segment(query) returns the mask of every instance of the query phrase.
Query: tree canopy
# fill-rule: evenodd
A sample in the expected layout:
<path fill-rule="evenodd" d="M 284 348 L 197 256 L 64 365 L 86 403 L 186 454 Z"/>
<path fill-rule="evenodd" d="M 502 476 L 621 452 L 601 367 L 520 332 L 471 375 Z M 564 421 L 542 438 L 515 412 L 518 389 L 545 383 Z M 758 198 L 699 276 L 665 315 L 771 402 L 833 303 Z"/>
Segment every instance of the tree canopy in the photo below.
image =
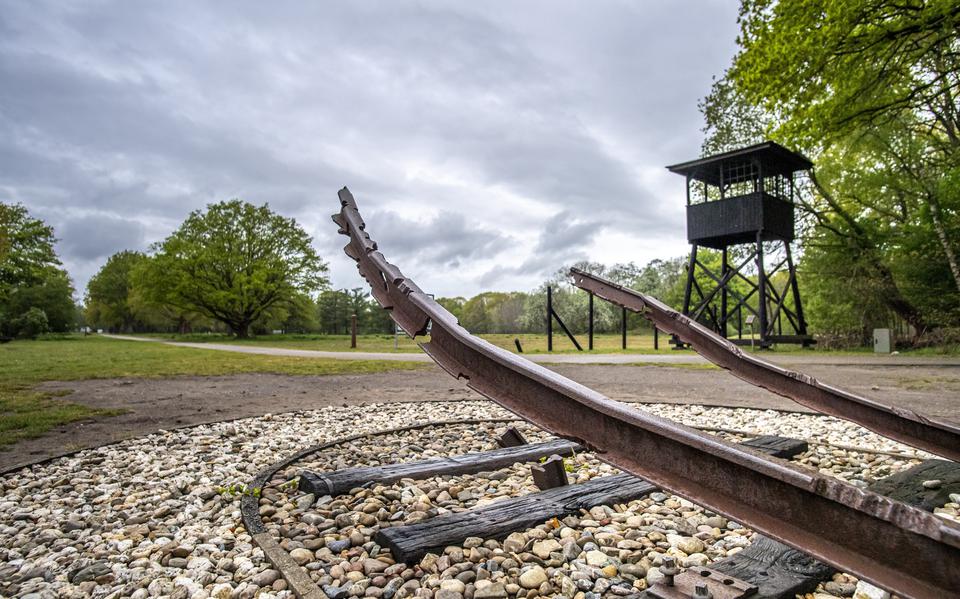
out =
<path fill-rule="evenodd" d="M 145 294 L 150 301 L 201 314 L 224 323 L 236 337 L 248 337 L 252 323 L 290 306 L 301 296 L 325 287 L 327 266 L 317 255 L 306 232 L 293 220 L 272 212 L 267 205 L 257 206 L 237 200 L 208 205 L 206 211 L 193 211 L 177 231 L 156 245 L 147 267 L 143 269 L 141 283 Z"/>
<path fill-rule="evenodd" d="M 131 295 L 133 284 L 132 275 L 135 269 L 149 260 L 145 255 L 139 252 L 125 250 L 110 256 L 105 264 L 88 282 L 85 303 L 87 321 L 97 326 L 121 332 L 131 332 L 135 330 L 137 321 Z"/>
<path fill-rule="evenodd" d="M 769 137 L 808 156 L 816 163 L 808 184 L 799 197 L 803 251 L 800 284 L 804 295 L 811 293 L 808 312 L 814 328 L 843 322 L 862 336 L 870 327 L 887 325 L 896 317 L 911 325 L 918 341 L 927 331 L 960 324 L 960 273 L 954 242 L 960 229 L 960 151 L 958 94 L 960 90 L 960 9 L 955 2 L 931 1 L 882 2 L 826 0 L 741 0 L 739 51 L 726 75 L 716 82 L 700 107 L 706 119 L 704 151 L 713 153 Z M 836 306 L 850 306 L 850 318 L 838 318 Z"/>
<path fill-rule="evenodd" d="M 53 247 L 55 240 L 53 228 L 47 225 L 41 220 L 30 217 L 26 208 L 18 204 L 7 204 L 0 202 L 0 301 L 6 300 L 16 288 L 40 283 L 54 270 L 59 268 L 61 264 Z"/>
<path fill-rule="evenodd" d="M 73 290 L 69 277 L 63 269 L 54 249 L 55 238 L 53 228 L 38 219 L 31 217 L 26 208 L 18 204 L 7 204 L 0 202 L 0 334 L 8 336 L 32 336 L 49 331 L 65 332 L 75 324 L 76 309 L 72 298 Z"/>

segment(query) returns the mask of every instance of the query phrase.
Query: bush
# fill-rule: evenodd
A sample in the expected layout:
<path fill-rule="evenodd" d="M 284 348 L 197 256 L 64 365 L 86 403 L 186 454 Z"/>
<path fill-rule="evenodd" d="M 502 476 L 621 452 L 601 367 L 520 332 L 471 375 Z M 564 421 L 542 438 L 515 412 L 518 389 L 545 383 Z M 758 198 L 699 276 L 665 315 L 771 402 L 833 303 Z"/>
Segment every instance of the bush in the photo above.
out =
<path fill-rule="evenodd" d="M 960 350 L 960 328 L 956 327 L 943 327 L 925 333 L 919 337 L 914 345 L 915 348 L 933 348 L 937 349 L 943 353 L 955 353 Z"/>
<path fill-rule="evenodd" d="M 50 328 L 46 313 L 41 308 L 33 307 L 19 317 L 13 320 L 12 325 L 15 335 L 19 337 L 33 339 L 42 334 L 49 332 Z"/>

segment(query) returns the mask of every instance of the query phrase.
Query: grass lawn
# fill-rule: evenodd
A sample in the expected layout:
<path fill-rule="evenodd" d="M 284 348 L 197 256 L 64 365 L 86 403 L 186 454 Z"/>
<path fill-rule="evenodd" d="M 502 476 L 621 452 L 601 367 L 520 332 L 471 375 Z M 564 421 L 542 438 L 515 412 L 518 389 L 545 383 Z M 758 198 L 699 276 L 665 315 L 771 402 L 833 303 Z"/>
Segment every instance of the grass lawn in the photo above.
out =
<path fill-rule="evenodd" d="M 350 349 L 350 335 L 267 335 L 245 340 L 239 340 L 224 334 L 192 334 L 188 335 L 144 335 L 152 337 L 189 342 L 203 342 L 328 351 L 340 351 L 416 353 L 420 352 L 417 342 L 402 334 L 395 340 L 394 335 L 359 335 L 356 349 Z M 660 335 L 660 352 L 653 349 L 653 334 L 628 334 L 627 350 L 621 350 L 621 336 L 617 334 L 597 334 L 594 340 L 594 351 L 598 353 L 631 353 L 646 354 L 672 351 L 668 343 L 668 336 Z M 485 334 L 480 336 L 497 346 L 516 352 L 514 339 L 519 339 L 525 353 L 547 353 L 547 337 L 543 334 Z M 566 336 L 561 332 L 554 335 L 554 353 L 577 353 L 576 349 Z M 578 340 L 586 350 L 587 335 L 579 335 Z"/>
<path fill-rule="evenodd" d="M 34 391 L 34 386 L 44 381 L 129 377 L 164 377 L 180 375 L 219 375 L 243 373 L 273 373 L 303 375 L 324 375 L 380 372 L 421 367 L 419 363 L 387 361 L 353 361 L 255 355 L 203 350 L 132 341 L 123 341 L 92 336 L 71 335 L 33 341 L 17 341 L 0 345 L 0 446 L 12 443 L 19 439 L 37 436 L 57 425 L 91 417 L 111 415 L 115 412 L 90 408 L 58 399 L 53 394 Z"/>
<path fill-rule="evenodd" d="M 140 336 L 186 342 L 215 343 L 326 351 L 360 352 L 415 353 L 421 352 L 417 343 L 428 338 L 420 339 L 416 342 L 402 333 L 395 339 L 393 335 L 358 335 L 357 349 L 350 349 L 350 335 L 288 334 L 271 334 L 244 340 L 238 340 L 226 334 L 145 334 Z M 611 354 L 670 354 L 674 352 L 669 335 L 662 332 L 659 337 L 659 349 L 655 351 L 653 334 L 646 332 L 628 332 L 626 351 L 621 348 L 621 334 L 596 334 L 594 338 L 594 353 Z M 545 334 L 481 334 L 482 338 L 502 348 L 516 353 L 515 339 L 519 339 L 524 353 L 538 354 L 547 352 L 547 339 Z M 790 344 L 782 344 L 771 350 L 776 354 L 809 354 L 813 352 L 836 355 L 855 354 L 872 354 L 872 348 L 858 348 L 843 350 L 823 350 L 816 346 L 806 349 Z M 578 353 L 577 349 L 561 331 L 555 331 L 553 353 Z M 911 351 L 912 355 L 939 355 L 952 353 L 941 349 L 940 351 Z M 587 335 L 581 334 L 576 337 L 586 352 Z M 746 351 L 751 351 L 749 346 L 741 346 Z"/>

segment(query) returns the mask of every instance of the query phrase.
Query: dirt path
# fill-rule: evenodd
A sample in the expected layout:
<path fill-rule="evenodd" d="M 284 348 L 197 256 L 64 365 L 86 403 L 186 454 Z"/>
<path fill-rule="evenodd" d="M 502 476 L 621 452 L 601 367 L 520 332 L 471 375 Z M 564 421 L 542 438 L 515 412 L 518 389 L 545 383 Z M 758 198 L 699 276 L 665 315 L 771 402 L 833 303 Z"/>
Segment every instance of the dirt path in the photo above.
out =
<path fill-rule="evenodd" d="M 476 394 L 434 366 L 416 371 L 398 371 L 367 375 L 347 375 L 320 377 L 255 374 L 214 377 L 181 377 L 166 379 L 120 379 L 45 383 L 40 390 L 74 390 L 64 399 L 95 407 L 125 408 L 129 413 L 105 419 L 77 422 L 57 428 L 41 438 L 23 441 L 0 453 L 0 471 L 58 454 L 171 428 L 279 412 L 382 402 L 452 401 L 477 398 Z M 554 370 L 621 401 L 683 403 L 781 409 L 806 411 L 802 406 L 741 381 L 722 371 L 664 366 L 553 365 Z M 918 366 L 820 365 L 803 368 L 808 373 L 854 392 L 935 416 L 960 421 L 960 366 Z"/>

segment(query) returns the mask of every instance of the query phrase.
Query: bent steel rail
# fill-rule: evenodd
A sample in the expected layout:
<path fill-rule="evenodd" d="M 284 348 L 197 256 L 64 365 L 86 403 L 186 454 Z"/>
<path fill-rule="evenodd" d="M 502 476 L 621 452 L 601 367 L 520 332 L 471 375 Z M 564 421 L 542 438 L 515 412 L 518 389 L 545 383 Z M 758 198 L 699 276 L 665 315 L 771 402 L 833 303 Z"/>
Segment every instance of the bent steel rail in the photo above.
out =
<path fill-rule="evenodd" d="M 471 335 L 451 315 L 385 259 L 367 233 L 353 197 L 345 187 L 339 193 L 342 209 L 333 218 L 350 241 L 345 249 L 371 287 L 373 295 L 410 336 L 423 335 L 432 322 L 430 342 L 420 345 L 447 373 L 466 380 L 469 387 L 540 427 L 593 449 L 600 459 L 765 533 L 837 567 L 907 597 L 916 599 L 948 596 L 960 587 L 960 525 L 841 481 L 718 439 L 671 421 L 629 408 L 577 383 Z"/>
<path fill-rule="evenodd" d="M 725 369 L 742 380 L 771 391 L 817 411 L 857 423 L 882 435 L 955 461 L 960 461 L 960 425 L 925 416 L 908 409 L 886 405 L 820 382 L 808 375 L 783 368 L 743 351 L 734 344 L 703 325 L 651 297 L 580 269 L 572 268 L 570 273 L 576 286 L 612 303 L 643 315 L 661 330 L 675 335 L 709 361 Z"/>

